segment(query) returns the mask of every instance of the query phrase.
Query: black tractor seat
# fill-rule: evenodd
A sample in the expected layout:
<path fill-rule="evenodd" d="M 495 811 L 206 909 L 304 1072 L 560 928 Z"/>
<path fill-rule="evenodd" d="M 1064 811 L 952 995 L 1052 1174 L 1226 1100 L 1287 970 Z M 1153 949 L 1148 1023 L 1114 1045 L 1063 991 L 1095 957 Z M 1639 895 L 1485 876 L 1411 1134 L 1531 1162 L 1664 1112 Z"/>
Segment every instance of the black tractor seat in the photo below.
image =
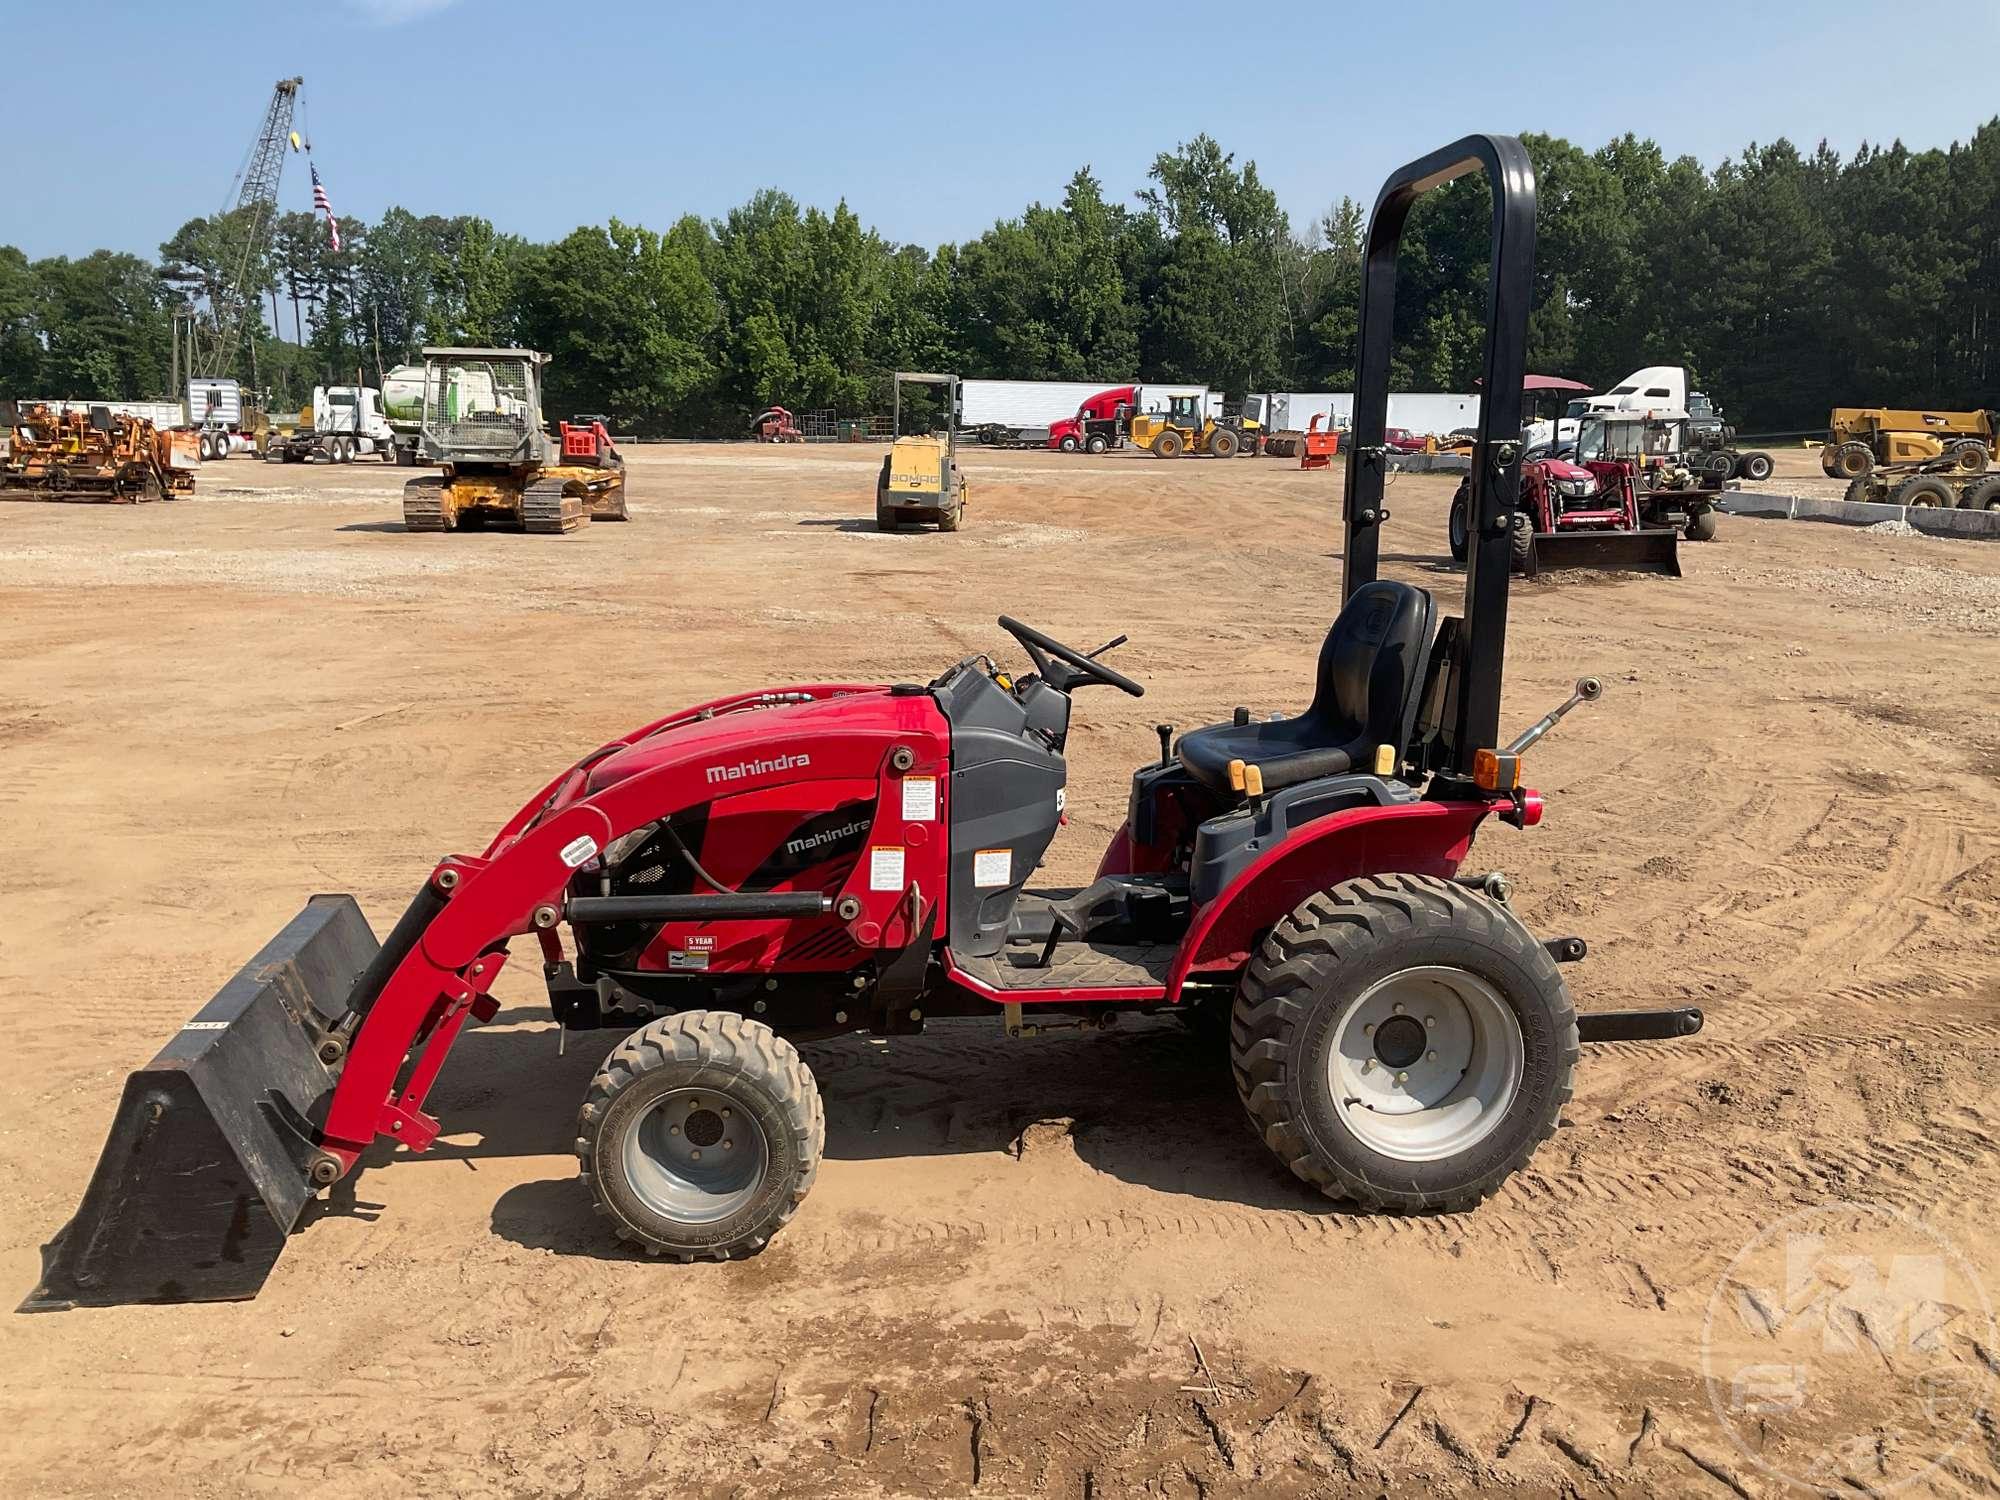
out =
<path fill-rule="evenodd" d="M 1375 581 L 1356 589 L 1329 630 L 1318 659 L 1316 692 L 1309 709 L 1295 718 L 1216 725 L 1188 732 L 1178 741 L 1177 758 L 1189 773 L 1216 792 L 1231 793 L 1230 763 L 1237 760 L 1259 768 L 1267 792 L 1372 765 L 1377 746 L 1392 745 L 1400 758 L 1413 731 L 1436 605 L 1428 592 L 1399 582 Z"/>

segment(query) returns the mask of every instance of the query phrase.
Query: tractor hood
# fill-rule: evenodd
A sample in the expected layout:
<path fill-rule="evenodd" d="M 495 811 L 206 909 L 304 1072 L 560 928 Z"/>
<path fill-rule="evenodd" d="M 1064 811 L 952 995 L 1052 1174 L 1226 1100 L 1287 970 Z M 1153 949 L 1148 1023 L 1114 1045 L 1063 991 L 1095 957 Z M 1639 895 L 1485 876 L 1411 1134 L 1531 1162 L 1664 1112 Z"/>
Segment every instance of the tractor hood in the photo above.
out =
<path fill-rule="evenodd" d="M 628 778 L 664 765 L 699 762 L 703 782 L 720 793 L 743 781 L 779 770 L 811 776 L 816 746 L 832 738 L 854 733 L 877 734 L 891 730 L 934 731 L 942 724 L 942 714 L 928 691 L 907 686 L 814 685 L 774 690 L 720 707 L 708 706 L 639 734 L 621 747 L 590 761 L 571 797 L 592 795 Z"/>

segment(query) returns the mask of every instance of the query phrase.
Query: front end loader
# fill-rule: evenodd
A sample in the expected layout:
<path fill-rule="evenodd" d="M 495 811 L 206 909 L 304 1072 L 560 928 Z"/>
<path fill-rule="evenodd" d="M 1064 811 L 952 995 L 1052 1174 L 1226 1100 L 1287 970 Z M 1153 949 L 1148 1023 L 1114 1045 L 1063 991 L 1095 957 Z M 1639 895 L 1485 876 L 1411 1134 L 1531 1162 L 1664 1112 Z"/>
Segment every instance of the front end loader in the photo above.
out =
<path fill-rule="evenodd" d="M 488 528 L 561 535 L 591 520 L 625 521 L 625 467 L 601 421 L 564 427 L 553 439 L 543 423 L 542 374 L 550 356 L 525 349 L 426 347 L 418 456 L 422 463 L 441 466 L 443 473 L 411 479 L 405 484 L 403 508 L 406 531 L 433 532 Z"/>
<path fill-rule="evenodd" d="M 928 682 L 807 684 L 742 693 L 675 712 L 586 753 L 531 796 L 481 852 L 439 859 L 379 947 L 348 896 L 318 897 L 127 1085 L 109 1142 L 77 1214 L 49 1245 L 29 1307 L 248 1297 L 269 1271 L 308 1198 L 352 1172 L 377 1144 L 421 1152 L 440 1134 L 425 1100 L 462 1028 L 495 1015 L 492 987 L 517 938 L 531 943 L 558 1027 L 618 1036 L 576 1114 L 579 1220 L 596 1204 L 612 1232 L 652 1253 L 687 1261 L 754 1254 L 802 1207 L 825 1148 L 825 1112 L 794 1037 L 915 1034 L 937 1016 L 987 1017 L 995 1046 L 1144 1013 L 1184 1014 L 1228 1053 L 1244 1117 L 1284 1171 L 1359 1208 L 1403 1213 L 1469 1211 L 1518 1171 L 1554 1132 L 1584 1043 L 1685 1037 L 1702 1022 L 1690 1008 L 1578 1013 L 1561 969 L 1586 955 L 1582 938 L 1531 934 L 1496 871 L 1467 870 L 1475 839 L 1494 824 L 1535 828 L 1544 802 L 1523 777 L 1532 747 L 1568 711 L 1600 694 L 1592 679 L 1524 733 L 1502 737 L 1500 705 L 1535 219 L 1533 166 L 1519 140 L 1474 135 L 1398 171 L 1377 200 L 1365 252 L 1353 451 L 1345 479 L 1342 601 L 1291 716 L 1237 711 L 1161 742 L 1131 774 L 1126 816 L 1083 887 L 1037 886 L 1033 875 L 1063 822 L 1071 709 L 1084 689 L 1145 690 L 1092 652 L 1001 616 L 1025 667 L 1005 670 L 982 650 L 945 665 Z M 1404 222 L 1424 191 L 1481 168 L 1493 183 L 1492 284 L 1462 612 L 1443 618 L 1429 591 L 1378 577 L 1394 269 Z"/>

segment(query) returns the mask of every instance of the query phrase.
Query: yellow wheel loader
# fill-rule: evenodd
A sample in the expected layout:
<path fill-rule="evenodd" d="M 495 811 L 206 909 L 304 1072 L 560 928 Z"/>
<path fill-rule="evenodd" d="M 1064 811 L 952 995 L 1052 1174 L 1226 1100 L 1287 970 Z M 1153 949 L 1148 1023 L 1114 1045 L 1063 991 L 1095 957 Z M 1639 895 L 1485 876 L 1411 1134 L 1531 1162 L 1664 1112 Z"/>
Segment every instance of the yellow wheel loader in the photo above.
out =
<path fill-rule="evenodd" d="M 1202 399 L 1194 395 L 1172 395 L 1166 412 L 1135 412 L 1130 419 L 1130 437 L 1133 444 L 1163 458 L 1174 458 L 1188 454 L 1227 458 L 1235 456 L 1243 446 L 1243 437 L 1237 428 L 1219 423 L 1202 413 Z"/>
<path fill-rule="evenodd" d="M 621 521 L 627 518 L 624 464 L 601 421 L 564 426 L 558 435 L 548 433 L 542 415 L 542 372 L 550 356 L 525 349 L 426 347 L 418 461 L 443 466 L 443 475 L 411 479 L 404 488 L 404 520 L 408 532 L 439 532 L 488 526 L 540 534 L 564 534 L 591 520 Z"/>
<path fill-rule="evenodd" d="M 958 375 L 897 372 L 892 377 L 892 447 L 883 460 L 876 488 L 876 524 L 879 531 L 892 532 L 907 524 L 934 523 L 942 533 L 960 530 L 968 490 L 956 457 L 961 400 Z M 904 436 L 900 394 L 905 385 L 940 388 L 945 394 L 942 436 L 933 430 Z"/>

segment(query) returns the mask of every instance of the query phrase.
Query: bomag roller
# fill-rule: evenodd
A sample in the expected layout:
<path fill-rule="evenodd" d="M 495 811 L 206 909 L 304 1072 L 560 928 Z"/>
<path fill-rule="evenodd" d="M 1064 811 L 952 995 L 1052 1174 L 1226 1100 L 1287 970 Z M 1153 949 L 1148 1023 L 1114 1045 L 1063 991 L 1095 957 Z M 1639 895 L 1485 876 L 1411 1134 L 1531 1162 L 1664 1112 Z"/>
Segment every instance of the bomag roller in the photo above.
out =
<path fill-rule="evenodd" d="M 464 1025 L 490 1019 L 512 940 L 527 938 L 561 1028 L 622 1030 L 576 1115 L 579 1217 L 594 1199 L 610 1234 L 681 1260 L 753 1253 L 802 1206 L 821 1162 L 826 1116 L 794 1037 L 913 1034 L 938 1017 L 991 1017 L 996 1046 L 1148 1011 L 1217 1016 L 1248 1122 L 1284 1171 L 1363 1208 L 1405 1212 L 1470 1210 L 1531 1158 L 1568 1101 L 1580 1043 L 1685 1036 L 1701 1024 L 1694 1009 L 1577 1013 L 1559 966 L 1585 955 L 1581 938 L 1534 936 L 1507 903 L 1504 877 L 1465 869 L 1475 838 L 1494 822 L 1533 829 L 1544 805 L 1521 775 L 1530 749 L 1596 682 L 1508 741 L 1499 725 L 1534 230 L 1534 171 L 1517 139 L 1474 135 L 1398 171 L 1377 200 L 1366 245 L 1354 435 L 1361 452 L 1384 442 L 1396 249 L 1411 205 L 1424 191 L 1482 167 L 1494 183 L 1492 283 L 1463 614 L 1441 620 L 1429 592 L 1377 577 L 1383 469 L 1359 462 L 1346 470 L 1343 598 L 1310 674 L 1311 705 L 1282 720 L 1244 711 L 1161 742 L 1130 778 L 1127 814 L 1086 887 L 1038 888 L 1032 878 L 1064 817 L 1066 737 L 1082 690 L 1145 691 L 1101 658 L 1002 616 L 1026 669 L 967 654 L 926 682 L 812 684 L 745 692 L 675 712 L 593 749 L 535 792 L 480 853 L 441 858 L 379 946 L 350 896 L 318 896 L 128 1083 L 101 1162 L 75 1217 L 50 1245 L 31 1307 L 252 1296 L 310 1196 L 344 1178 L 378 1142 L 421 1152 L 440 1134 L 425 1098 Z"/>
<path fill-rule="evenodd" d="M 8 454 L 0 463 L 0 500 L 60 501 L 126 504 L 172 498 L 194 491 L 194 434 L 160 430 L 143 418 L 113 412 L 107 405 L 91 405 L 87 411 L 60 411 L 41 402 L 22 406 L 0 402 L 0 422 L 9 428 Z"/>
<path fill-rule="evenodd" d="M 894 532 L 905 525 L 935 524 L 940 532 L 956 532 L 961 528 L 968 490 L 956 455 L 961 414 L 961 380 L 955 375 L 896 371 L 892 379 L 892 443 L 879 472 L 875 493 L 877 529 Z M 901 397 L 905 385 L 934 388 L 943 393 L 942 419 L 915 405 L 906 414 Z M 906 420 L 922 421 L 925 431 L 905 435 L 903 430 Z"/>
<path fill-rule="evenodd" d="M 554 437 L 545 428 L 542 409 L 542 372 L 550 360 L 545 354 L 521 348 L 424 348 L 425 369 L 418 454 L 420 462 L 443 466 L 443 475 L 410 479 L 404 489 L 404 526 L 413 533 L 491 527 L 543 534 L 566 534 L 590 520 L 627 520 L 624 463 L 601 422 L 567 425 Z"/>

